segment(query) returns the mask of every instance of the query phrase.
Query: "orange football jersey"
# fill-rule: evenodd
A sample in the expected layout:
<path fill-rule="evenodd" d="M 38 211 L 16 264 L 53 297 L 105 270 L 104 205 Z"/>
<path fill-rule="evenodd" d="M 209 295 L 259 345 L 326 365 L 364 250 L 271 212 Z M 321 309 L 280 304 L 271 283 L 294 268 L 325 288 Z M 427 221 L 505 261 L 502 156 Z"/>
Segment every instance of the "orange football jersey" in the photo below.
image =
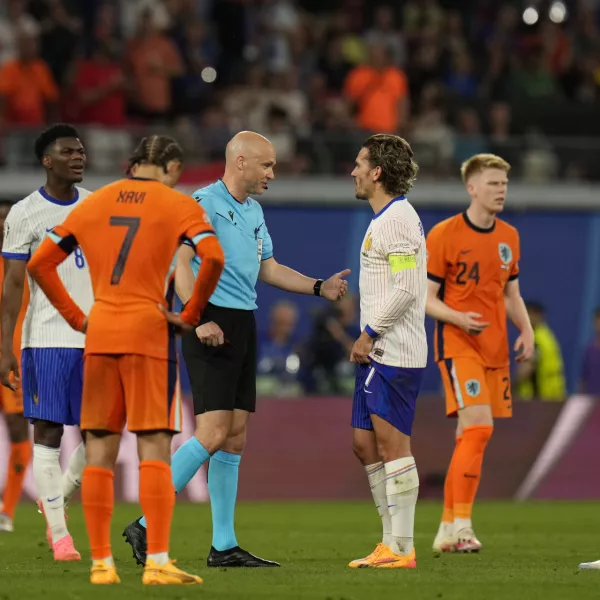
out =
<path fill-rule="evenodd" d="M 192 198 L 153 180 L 131 178 L 115 182 L 96 191 L 70 213 L 63 223 L 55 228 L 33 256 L 29 268 L 35 272 L 42 260 L 45 268 L 64 260 L 64 253 L 70 253 L 79 244 L 88 263 L 95 300 L 89 315 L 85 350 L 86 354 L 137 354 L 162 359 L 175 359 L 174 335 L 158 305 L 167 307 L 174 294 L 174 256 L 184 238 L 201 245 L 206 237 L 216 240 L 210 221 L 202 207 Z M 45 291 L 52 302 L 55 295 L 58 279 L 54 277 Z M 74 321 L 83 318 L 67 306 L 67 312 Z"/>
<path fill-rule="evenodd" d="M 498 368 L 509 364 L 508 338 L 504 292 L 507 283 L 517 278 L 519 272 L 520 244 L 517 229 L 498 218 L 490 229 L 479 228 L 470 222 L 465 212 L 439 223 L 430 232 L 427 239 L 428 261 L 428 278 L 441 284 L 439 298 L 451 308 L 461 312 L 475 312 L 481 314 L 481 320 L 490 324 L 480 335 L 471 335 L 453 325 L 437 322 L 434 339 L 436 362 L 447 358 L 468 357 L 473 358 L 487 367 Z"/>

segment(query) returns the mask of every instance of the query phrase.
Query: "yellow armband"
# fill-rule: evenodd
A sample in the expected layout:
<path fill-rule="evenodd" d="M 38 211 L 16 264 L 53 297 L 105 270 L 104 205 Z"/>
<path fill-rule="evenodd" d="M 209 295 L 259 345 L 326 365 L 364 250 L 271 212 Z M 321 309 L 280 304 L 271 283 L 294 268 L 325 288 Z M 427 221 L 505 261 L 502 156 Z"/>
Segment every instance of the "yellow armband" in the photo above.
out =
<path fill-rule="evenodd" d="M 396 273 L 408 269 L 412 269 L 416 268 L 416 255 L 389 255 L 388 260 L 392 270 L 392 273 Z"/>

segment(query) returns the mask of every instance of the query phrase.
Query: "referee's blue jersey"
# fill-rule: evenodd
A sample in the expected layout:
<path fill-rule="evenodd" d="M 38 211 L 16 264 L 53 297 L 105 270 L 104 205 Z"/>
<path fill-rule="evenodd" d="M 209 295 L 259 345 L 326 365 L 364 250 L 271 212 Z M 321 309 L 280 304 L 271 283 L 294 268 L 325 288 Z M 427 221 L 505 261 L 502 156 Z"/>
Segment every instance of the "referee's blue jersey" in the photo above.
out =
<path fill-rule="evenodd" d="M 273 256 L 273 245 L 264 218 L 263 211 L 259 203 L 249 197 L 242 204 L 232 196 L 224 183 L 220 180 L 193 193 L 193 197 L 199 202 L 209 216 L 225 254 L 225 266 L 217 286 L 209 302 L 220 307 L 248 310 L 256 310 L 256 288 L 261 262 Z M 202 261 L 196 255 L 191 262 L 194 275 L 197 276 Z"/>

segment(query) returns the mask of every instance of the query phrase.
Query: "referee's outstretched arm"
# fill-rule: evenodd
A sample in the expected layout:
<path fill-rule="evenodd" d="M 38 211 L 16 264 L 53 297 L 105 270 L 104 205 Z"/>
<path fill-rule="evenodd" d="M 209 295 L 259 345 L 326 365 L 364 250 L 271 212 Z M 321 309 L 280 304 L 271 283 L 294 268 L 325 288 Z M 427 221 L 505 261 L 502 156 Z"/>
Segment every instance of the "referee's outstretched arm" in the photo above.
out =
<path fill-rule="evenodd" d="M 259 274 L 260 281 L 284 290 L 295 293 L 321 296 L 331 301 L 336 301 L 342 298 L 346 294 L 348 286 L 347 281 L 343 278 L 351 273 L 350 269 L 346 269 L 333 275 L 326 280 L 317 279 L 308 277 L 284 265 L 280 264 L 272 257 L 262 261 Z"/>

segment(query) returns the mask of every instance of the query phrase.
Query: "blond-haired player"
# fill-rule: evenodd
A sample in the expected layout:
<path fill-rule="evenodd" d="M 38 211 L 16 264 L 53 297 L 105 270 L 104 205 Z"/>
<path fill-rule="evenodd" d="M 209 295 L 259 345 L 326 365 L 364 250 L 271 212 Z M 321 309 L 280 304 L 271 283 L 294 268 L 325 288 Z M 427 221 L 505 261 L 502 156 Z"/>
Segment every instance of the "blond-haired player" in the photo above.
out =
<path fill-rule="evenodd" d="M 428 261 L 428 285 L 427 314 L 436 320 L 435 340 L 435 359 L 440 369 L 445 391 L 447 416 L 458 418 L 455 449 L 448 469 L 444 490 L 444 509 L 439 530 L 433 545 L 434 551 L 478 552 L 482 546 L 472 530 L 471 514 L 481 475 L 484 452 L 493 431 L 494 418 L 510 418 L 512 413 L 507 326 L 507 315 L 520 332 L 514 348 L 517 353 L 517 361 L 529 360 L 534 353 L 534 335 L 519 287 L 520 244 L 517 229 L 496 217 L 504 209 L 510 165 L 500 157 L 490 154 L 478 154 L 465 161 L 461 168 L 461 175 L 471 202 L 465 211 L 436 225 L 427 237 Z"/>

